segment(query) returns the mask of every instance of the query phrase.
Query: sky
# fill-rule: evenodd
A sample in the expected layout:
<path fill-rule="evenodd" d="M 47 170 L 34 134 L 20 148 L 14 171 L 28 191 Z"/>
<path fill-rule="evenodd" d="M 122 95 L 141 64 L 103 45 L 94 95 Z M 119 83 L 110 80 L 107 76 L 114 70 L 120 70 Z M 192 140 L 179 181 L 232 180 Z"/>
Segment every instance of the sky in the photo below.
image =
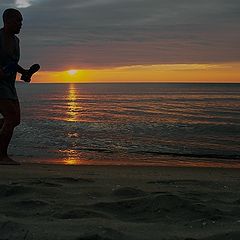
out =
<path fill-rule="evenodd" d="M 34 63 L 40 63 L 41 71 L 34 77 L 33 82 L 161 82 L 240 82 L 240 0 L 67 0 L 0 0 L 0 11 L 10 7 L 19 8 L 24 18 L 22 31 L 19 35 L 21 42 L 21 66 L 28 67 Z M 78 70 L 69 72 L 70 68 Z"/>

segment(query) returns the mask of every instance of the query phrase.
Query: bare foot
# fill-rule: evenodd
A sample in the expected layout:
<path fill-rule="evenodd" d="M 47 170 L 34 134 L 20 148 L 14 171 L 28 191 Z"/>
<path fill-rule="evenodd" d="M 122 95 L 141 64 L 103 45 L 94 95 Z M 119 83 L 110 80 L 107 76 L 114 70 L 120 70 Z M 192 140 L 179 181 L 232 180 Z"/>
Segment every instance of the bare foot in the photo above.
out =
<path fill-rule="evenodd" d="M 19 165 L 21 164 L 15 161 L 9 157 L 7 156 L 3 156 L 0 160 L 0 165 Z"/>

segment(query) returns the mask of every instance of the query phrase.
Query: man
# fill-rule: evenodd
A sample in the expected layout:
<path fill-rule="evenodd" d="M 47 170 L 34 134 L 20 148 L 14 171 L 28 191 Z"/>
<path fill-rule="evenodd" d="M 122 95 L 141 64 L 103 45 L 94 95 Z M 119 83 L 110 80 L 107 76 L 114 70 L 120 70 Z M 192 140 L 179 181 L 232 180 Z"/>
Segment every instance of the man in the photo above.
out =
<path fill-rule="evenodd" d="M 20 164 L 8 156 L 7 150 L 12 137 L 13 133 L 15 127 L 20 124 L 20 108 L 17 94 L 15 86 L 16 76 L 17 72 L 21 73 L 24 80 L 30 81 L 31 73 L 18 65 L 19 57 L 20 59 L 19 40 L 14 34 L 19 34 L 22 24 L 23 18 L 21 14 L 18 10 L 14 9 L 6 9 L 3 14 L 3 19 L 4 27 L 0 31 L 0 112 L 3 117 L 0 121 L 0 164 L 15 165 Z"/>

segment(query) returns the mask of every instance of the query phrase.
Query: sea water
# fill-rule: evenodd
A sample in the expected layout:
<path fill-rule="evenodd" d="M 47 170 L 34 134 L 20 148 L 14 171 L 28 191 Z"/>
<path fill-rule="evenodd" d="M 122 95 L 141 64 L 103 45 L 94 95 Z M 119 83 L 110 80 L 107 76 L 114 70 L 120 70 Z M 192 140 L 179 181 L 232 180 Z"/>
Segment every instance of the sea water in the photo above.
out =
<path fill-rule="evenodd" d="M 197 84 L 153 83 L 75 84 L 70 84 L 17 84 L 17 89 L 20 101 L 22 114 L 21 123 L 15 130 L 9 151 L 12 156 L 21 161 L 32 162 L 68 164 L 130 165 L 211 166 L 227 166 L 240 167 L 240 84 Z"/>

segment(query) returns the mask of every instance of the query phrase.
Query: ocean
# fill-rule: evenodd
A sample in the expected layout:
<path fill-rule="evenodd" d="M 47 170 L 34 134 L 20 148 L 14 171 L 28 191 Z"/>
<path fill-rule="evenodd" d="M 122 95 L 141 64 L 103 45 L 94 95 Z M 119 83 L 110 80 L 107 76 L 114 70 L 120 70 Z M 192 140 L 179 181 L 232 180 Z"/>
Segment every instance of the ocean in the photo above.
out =
<path fill-rule="evenodd" d="M 66 164 L 103 165 L 129 165 L 152 166 L 186 166 L 207 167 L 211 166 L 228 167 L 240 167 L 240 84 L 205 84 L 147 83 L 117 83 L 111 84 L 107 83 L 95 84 L 23 84 L 17 83 L 17 89 L 20 101 L 22 114 L 21 123 L 15 130 L 9 151 L 10 155 L 17 160 L 24 162 Z"/>

